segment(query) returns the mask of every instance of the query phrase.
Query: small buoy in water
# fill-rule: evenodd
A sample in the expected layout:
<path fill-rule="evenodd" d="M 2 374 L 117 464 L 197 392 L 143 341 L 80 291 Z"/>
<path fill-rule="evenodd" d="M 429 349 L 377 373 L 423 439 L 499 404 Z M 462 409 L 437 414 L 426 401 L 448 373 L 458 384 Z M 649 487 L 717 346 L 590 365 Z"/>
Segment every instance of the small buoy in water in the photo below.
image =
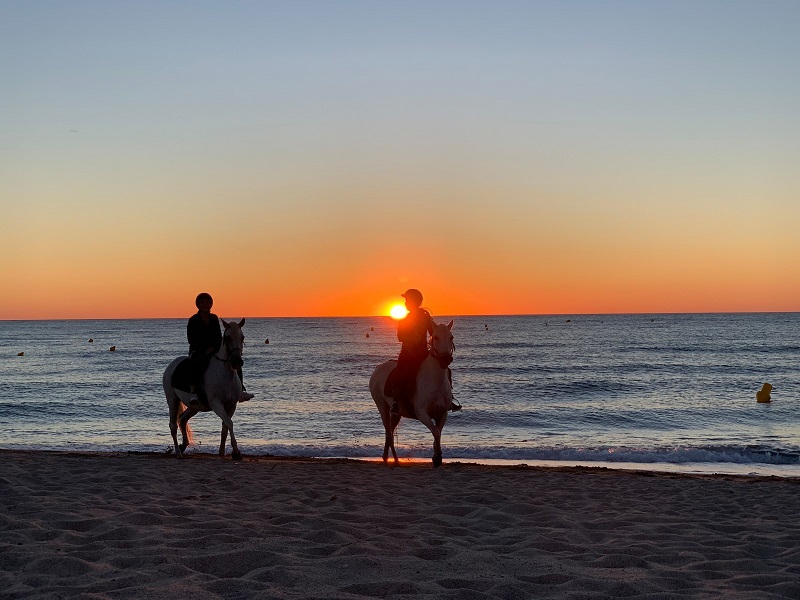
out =
<path fill-rule="evenodd" d="M 87 341 L 90 343 L 93 343 L 94 340 L 91 338 Z"/>
<path fill-rule="evenodd" d="M 567 319 L 566 321 L 567 323 L 571 322 L 571 319 Z"/>
<path fill-rule="evenodd" d="M 368 332 L 366 335 L 366 338 L 369 338 L 370 336 Z"/>
<path fill-rule="evenodd" d="M 269 344 L 269 339 L 265 339 L 265 343 L 264 341 L 265 344 Z"/>
<path fill-rule="evenodd" d="M 762 389 L 756 393 L 757 403 L 770 403 L 771 401 L 770 393 L 773 387 L 770 383 L 764 383 Z"/>
<path fill-rule="evenodd" d="M 372 327 L 371 326 L 370 331 L 374 331 L 374 327 Z"/>
<path fill-rule="evenodd" d="M 108 349 L 112 352 L 116 351 L 116 346 L 112 346 Z"/>
<path fill-rule="evenodd" d="M 16 355 L 19 356 L 24 356 L 24 352 L 20 352 Z"/>

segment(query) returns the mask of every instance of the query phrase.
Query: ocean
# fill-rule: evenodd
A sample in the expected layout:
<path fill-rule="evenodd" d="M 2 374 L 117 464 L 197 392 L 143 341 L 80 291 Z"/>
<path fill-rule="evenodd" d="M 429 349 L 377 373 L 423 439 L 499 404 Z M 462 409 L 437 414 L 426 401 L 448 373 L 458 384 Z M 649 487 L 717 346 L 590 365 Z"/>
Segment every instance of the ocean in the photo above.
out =
<path fill-rule="evenodd" d="M 680 314 L 435 317 L 440 322 L 453 318 L 456 349 L 453 365 L 454 392 L 464 409 L 449 416 L 442 438 L 444 460 L 493 464 L 580 465 L 686 472 L 800 476 L 800 313 Z M 186 353 L 185 319 L 129 320 L 0 321 L 0 448 L 79 451 L 168 452 L 172 448 L 161 378 L 164 369 L 173 358 Z M 233 420 L 238 442 L 244 455 L 380 458 L 384 433 L 367 385 L 374 367 L 399 353 L 394 321 L 387 317 L 359 318 L 248 318 L 245 326 L 244 381 L 256 398 L 239 406 Z M 398 428 L 397 447 L 401 459 L 430 460 L 432 437 L 420 422 L 403 420 Z M 216 452 L 221 422 L 206 412 L 192 419 L 197 444 L 189 452 Z M 766 381 L 774 385 L 771 404 L 757 404 L 755 394 Z"/>

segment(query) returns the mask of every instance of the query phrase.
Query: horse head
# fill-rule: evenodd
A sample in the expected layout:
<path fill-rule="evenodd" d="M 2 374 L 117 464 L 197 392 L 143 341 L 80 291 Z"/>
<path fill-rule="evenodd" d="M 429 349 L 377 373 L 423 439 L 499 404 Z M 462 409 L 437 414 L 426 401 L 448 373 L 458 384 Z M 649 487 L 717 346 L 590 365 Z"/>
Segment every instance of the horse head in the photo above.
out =
<path fill-rule="evenodd" d="M 244 336 L 242 329 L 245 323 L 244 317 L 239 323 L 222 321 L 224 328 L 223 340 L 227 361 L 230 365 L 232 369 L 240 369 L 243 365 L 243 360 L 242 356 L 244 340 Z"/>
<path fill-rule="evenodd" d="M 431 340 L 430 353 L 438 362 L 442 369 L 446 368 L 452 363 L 455 347 L 451 331 L 453 324 L 452 320 L 447 324 L 434 324 Z"/>

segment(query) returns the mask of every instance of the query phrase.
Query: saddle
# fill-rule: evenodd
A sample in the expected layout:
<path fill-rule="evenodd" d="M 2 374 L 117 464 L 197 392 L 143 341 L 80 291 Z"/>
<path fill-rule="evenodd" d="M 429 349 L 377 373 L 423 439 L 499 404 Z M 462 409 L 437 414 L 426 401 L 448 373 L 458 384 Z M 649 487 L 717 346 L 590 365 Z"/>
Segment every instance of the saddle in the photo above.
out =
<path fill-rule="evenodd" d="M 401 411 L 401 415 L 408 418 L 416 419 L 416 415 L 414 407 L 411 401 L 414 395 L 416 386 L 416 373 L 414 373 L 414 377 L 407 381 L 403 381 L 403 373 L 398 368 L 394 368 L 389 374 L 384 385 L 384 395 L 392 398 L 400 405 Z"/>
<path fill-rule="evenodd" d="M 418 364 L 415 370 L 404 373 L 404 369 L 396 367 L 388 374 L 383 391 L 385 396 L 393 398 L 400 406 L 402 416 L 416 419 L 416 413 L 413 405 L 411 401 L 416 391 L 416 376 L 419 368 Z M 452 371 L 448 366 L 447 371 L 447 375 L 452 387 Z M 454 402 L 455 407 L 450 409 L 454 411 L 461 410 L 461 405 Z M 405 381 L 403 377 L 408 377 Z"/>
<path fill-rule="evenodd" d="M 185 358 L 176 367 L 172 375 L 170 383 L 173 388 L 187 393 L 191 393 L 191 367 L 189 358 Z M 204 390 L 200 388 L 197 393 L 201 408 L 209 409 L 208 400 Z"/>

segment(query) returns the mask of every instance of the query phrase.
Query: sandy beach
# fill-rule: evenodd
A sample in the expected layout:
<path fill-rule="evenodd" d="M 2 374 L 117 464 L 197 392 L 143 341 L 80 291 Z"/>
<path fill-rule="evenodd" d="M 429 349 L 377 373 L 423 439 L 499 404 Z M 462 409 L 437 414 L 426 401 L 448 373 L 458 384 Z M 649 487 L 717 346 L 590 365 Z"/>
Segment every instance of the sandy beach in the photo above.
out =
<path fill-rule="evenodd" d="M 200 454 L 182 461 L 153 454 L 88 454 L 0 451 L 0 598 L 427 598 L 800 598 L 800 479 L 673 475 L 579 468 L 557 469 L 447 464 L 439 470 L 418 462 L 391 468 L 378 463 L 334 460 L 249 458 L 240 463 Z"/>

